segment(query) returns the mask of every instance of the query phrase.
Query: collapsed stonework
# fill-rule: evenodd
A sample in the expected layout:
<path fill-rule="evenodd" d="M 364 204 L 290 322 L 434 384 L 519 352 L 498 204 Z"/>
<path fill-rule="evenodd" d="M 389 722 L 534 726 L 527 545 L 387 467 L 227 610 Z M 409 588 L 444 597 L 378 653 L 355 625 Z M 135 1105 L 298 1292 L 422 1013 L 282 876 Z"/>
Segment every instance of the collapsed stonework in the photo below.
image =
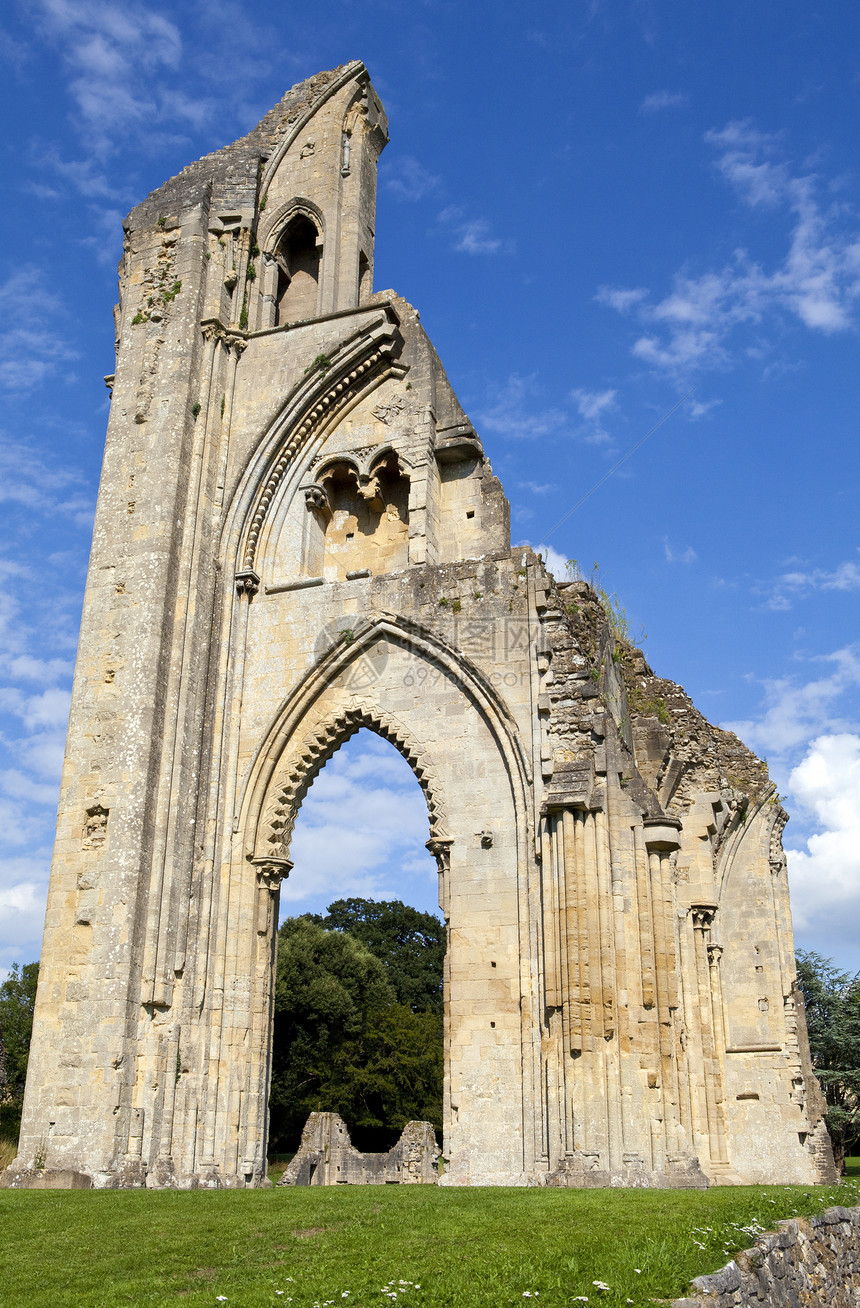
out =
<path fill-rule="evenodd" d="M 289 873 L 292 826 L 306 790 L 334 750 L 363 726 L 390 740 L 409 762 L 424 792 L 448 938 L 445 980 L 444 1184 L 695 1185 L 830 1180 L 833 1168 L 794 973 L 792 931 L 781 834 L 786 818 L 764 766 L 734 735 L 709 725 L 678 686 L 660 679 L 613 626 L 589 585 L 557 583 L 530 549 L 510 547 L 507 499 L 412 307 L 392 292 L 372 292 L 377 157 L 387 140 L 387 120 L 363 66 L 354 62 L 296 85 L 249 136 L 183 170 L 130 213 L 120 271 L 116 371 L 73 695 L 20 1147 L 6 1183 L 71 1174 L 97 1186 L 252 1186 L 266 1183 L 267 1110 L 279 883 Z"/>
<path fill-rule="evenodd" d="M 302 1133 L 300 1147 L 279 1181 L 279 1186 L 350 1184 L 435 1184 L 439 1176 L 437 1164 L 440 1155 L 432 1123 L 413 1120 L 405 1126 L 398 1141 L 389 1151 L 381 1153 L 362 1153 L 352 1145 L 346 1124 L 337 1113 L 315 1112 L 310 1115 Z"/>

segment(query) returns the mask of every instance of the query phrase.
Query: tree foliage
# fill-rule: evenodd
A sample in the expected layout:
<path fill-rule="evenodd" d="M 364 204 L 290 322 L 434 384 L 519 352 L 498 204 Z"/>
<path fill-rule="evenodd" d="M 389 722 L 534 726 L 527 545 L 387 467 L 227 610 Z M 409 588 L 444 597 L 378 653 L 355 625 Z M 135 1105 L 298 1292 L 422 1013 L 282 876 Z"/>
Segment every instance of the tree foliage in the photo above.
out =
<path fill-rule="evenodd" d="M 0 1134 L 17 1135 L 25 1086 L 39 966 L 38 962 L 22 965 L 13 962 L 10 974 L 0 986 Z"/>
<path fill-rule="evenodd" d="M 335 1111 L 343 1116 L 360 1147 L 387 1148 L 408 1120 L 425 1118 L 441 1128 L 442 1039 L 440 1017 L 432 1012 L 415 1012 L 399 1002 L 383 963 L 359 940 L 344 930 L 329 930 L 309 916 L 287 919 L 280 928 L 276 985 L 270 1120 L 272 1148 L 295 1148 L 310 1111 Z"/>
<path fill-rule="evenodd" d="M 350 897 L 329 904 L 327 915 L 318 919 L 325 928 L 348 933 L 363 943 L 384 965 L 398 1003 L 416 1012 L 432 1012 L 441 1016 L 443 1003 L 443 971 L 446 943 L 444 924 L 433 914 L 417 910 L 397 900 L 385 901 Z"/>
<path fill-rule="evenodd" d="M 832 960 L 813 952 L 797 951 L 798 983 L 804 995 L 812 1063 L 828 1105 L 826 1123 L 832 1139 L 837 1166 L 841 1169 L 844 1158 L 860 1141 L 860 976 L 852 976 L 836 968 Z"/>

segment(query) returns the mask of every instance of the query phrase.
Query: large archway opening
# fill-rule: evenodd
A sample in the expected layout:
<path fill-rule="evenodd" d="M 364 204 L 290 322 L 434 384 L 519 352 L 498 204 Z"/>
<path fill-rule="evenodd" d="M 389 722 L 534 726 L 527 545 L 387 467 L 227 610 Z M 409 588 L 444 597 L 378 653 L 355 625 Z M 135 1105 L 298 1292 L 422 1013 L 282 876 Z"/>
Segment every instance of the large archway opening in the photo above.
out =
<path fill-rule="evenodd" d="M 295 1150 L 307 1115 L 313 1111 L 336 1111 L 346 1120 L 354 1144 L 362 1151 L 390 1149 L 408 1120 L 430 1120 L 441 1140 L 443 1072 L 443 974 L 446 933 L 438 906 L 438 866 L 425 847 L 430 832 L 427 804 L 411 767 L 392 744 L 364 727 L 333 755 L 307 791 L 297 817 L 289 850 L 294 867 L 281 892 L 270 1102 L 269 1161 L 276 1163 Z"/>

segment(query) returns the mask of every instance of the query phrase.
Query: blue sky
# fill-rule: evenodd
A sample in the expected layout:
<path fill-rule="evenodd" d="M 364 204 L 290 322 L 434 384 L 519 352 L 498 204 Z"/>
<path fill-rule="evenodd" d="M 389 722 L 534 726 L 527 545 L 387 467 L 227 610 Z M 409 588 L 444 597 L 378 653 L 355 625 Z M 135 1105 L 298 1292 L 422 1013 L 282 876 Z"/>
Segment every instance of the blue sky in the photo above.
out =
<path fill-rule="evenodd" d="M 690 4 L 677 0 L 534 3 L 379 0 L 372 6 L 207 1 L 174 6 L 80 0 L 9 0 L 0 19 L 6 236 L 0 256 L 0 570 L 0 970 L 38 955 L 76 636 L 107 412 L 103 375 L 113 372 L 112 310 L 123 213 L 185 164 L 245 133 L 295 81 L 355 57 L 366 62 L 391 120 L 391 143 L 381 159 L 375 287 L 392 287 L 415 304 L 511 498 L 514 540 L 551 546 L 554 565 L 595 562 L 622 601 L 655 670 L 682 683 L 702 710 L 765 755 L 793 817 L 786 833 L 798 943 L 860 969 L 860 535 L 857 531 L 860 279 L 860 180 L 857 149 L 860 11 L 846 0 L 819 7 L 794 0 Z M 430 908 L 434 892 L 420 795 L 405 765 L 385 744 L 357 738 L 321 774 L 302 810 L 286 907 L 294 912 L 344 894 L 398 895 Z M 693 395 L 554 533 L 550 528 L 689 390 Z M 351 870 L 332 882 L 329 853 L 348 814 L 361 826 Z"/>

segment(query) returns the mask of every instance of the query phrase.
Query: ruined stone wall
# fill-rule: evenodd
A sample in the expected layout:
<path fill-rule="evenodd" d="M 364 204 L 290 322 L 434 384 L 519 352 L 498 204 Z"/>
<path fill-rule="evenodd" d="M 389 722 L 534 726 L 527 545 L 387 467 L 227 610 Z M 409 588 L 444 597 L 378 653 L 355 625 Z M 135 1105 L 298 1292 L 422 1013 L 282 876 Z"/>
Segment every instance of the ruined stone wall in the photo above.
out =
<path fill-rule="evenodd" d="M 388 738 L 410 763 L 424 793 L 446 927 L 444 1184 L 669 1185 L 827 1179 L 828 1145 L 796 995 L 780 809 L 764 765 L 734 737 L 706 723 L 680 687 L 657 678 L 586 582 L 556 583 L 531 549 L 510 547 L 508 501 L 411 305 L 371 286 L 376 160 L 386 138 L 386 117 L 360 63 L 300 83 L 248 137 L 184 170 L 130 214 L 120 275 L 117 364 L 75 679 L 19 1156 L 8 1182 L 73 1174 L 99 1185 L 243 1186 L 264 1184 L 278 900 L 297 811 L 319 768 L 362 726 Z M 291 263 L 294 223 L 306 234 L 302 265 Z"/>
<path fill-rule="evenodd" d="M 760 1236 L 753 1247 L 741 1253 L 719 1272 L 696 1278 L 692 1284 L 694 1294 L 672 1301 L 672 1308 L 736 1308 L 764 1304 L 771 1308 L 817 1308 L 824 1304 L 837 1308 L 850 1308 L 860 1300 L 860 1209 L 835 1207 L 812 1219 L 793 1219 L 778 1223 L 777 1231 Z"/>

